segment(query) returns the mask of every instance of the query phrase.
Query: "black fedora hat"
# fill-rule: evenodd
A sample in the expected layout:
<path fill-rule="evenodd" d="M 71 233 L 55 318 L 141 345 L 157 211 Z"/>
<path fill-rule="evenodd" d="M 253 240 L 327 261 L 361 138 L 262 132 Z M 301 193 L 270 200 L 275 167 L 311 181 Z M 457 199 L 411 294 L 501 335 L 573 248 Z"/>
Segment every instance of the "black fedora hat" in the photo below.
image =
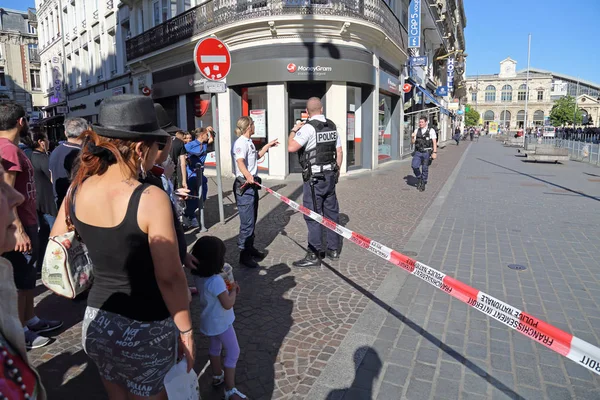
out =
<path fill-rule="evenodd" d="M 152 99 L 146 96 L 126 94 L 111 97 L 104 100 L 100 106 L 98 119 L 98 123 L 92 125 L 95 132 L 101 136 L 117 139 L 132 140 L 138 140 L 171 136 L 161 128 L 158 122 Z"/>
<path fill-rule="evenodd" d="M 172 123 L 170 118 L 165 110 L 162 105 L 158 103 L 154 103 L 154 106 L 158 121 L 160 128 L 168 133 L 173 136 L 177 132 L 181 130 L 180 128 L 176 126 Z"/>

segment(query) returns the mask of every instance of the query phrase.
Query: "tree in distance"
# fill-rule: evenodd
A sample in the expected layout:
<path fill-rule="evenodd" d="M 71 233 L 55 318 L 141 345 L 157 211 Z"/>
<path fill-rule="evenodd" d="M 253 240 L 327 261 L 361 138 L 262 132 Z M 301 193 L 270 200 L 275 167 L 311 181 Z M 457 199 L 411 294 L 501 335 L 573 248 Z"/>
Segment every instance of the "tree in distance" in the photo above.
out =
<path fill-rule="evenodd" d="M 573 125 L 575 117 L 575 124 L 581 124 L 583 115 L 581 109 L 577 108 L 575 98 L 571 96 L 565 96 L 556 101 L 550 112 L 550 120 L 553 126 L 560 126 Z"/>
<path fill-rule="evenodd" d="M 475 126 L 479 124 L 480 116 L 479 112 L 473 109 L 472 105 L 467 105 L 466 109 L 468 108 L 464 115 L 465 115 L 465 126 Z"/>

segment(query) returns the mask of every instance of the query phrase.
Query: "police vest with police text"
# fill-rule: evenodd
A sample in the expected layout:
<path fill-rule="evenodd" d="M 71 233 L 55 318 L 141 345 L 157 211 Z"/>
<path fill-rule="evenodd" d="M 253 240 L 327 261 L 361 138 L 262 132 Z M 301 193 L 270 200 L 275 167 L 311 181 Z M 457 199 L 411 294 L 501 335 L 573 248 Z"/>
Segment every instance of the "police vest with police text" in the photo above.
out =
<path fill-rule="evenodd" d="M 422 132 L 422 130 L 420 127 L 417 131 L 415 142 L 415 150 L 421 152 L 422 152 L 427 149 L 431 149 L 433 146 L 433 142 L 430 136 L 430 130 L 433 129 L 428 127 L 424 135 Z"/>
<path fill-rule="evenodd" d="M 299 151 L 299 161 L 303 169 L 314 166 L 318 166 L 322 167 L 330 164 L 334 170 L 336 166 L 337 144 L 338 133 L 337 132 L 336 126 L 332 121 L 328 119 L 324 122 L 314 119 L 307 122 L 315 129 L 316 139 L 316 146 L 314 149 L 308 150 L 303 149 Z"/>

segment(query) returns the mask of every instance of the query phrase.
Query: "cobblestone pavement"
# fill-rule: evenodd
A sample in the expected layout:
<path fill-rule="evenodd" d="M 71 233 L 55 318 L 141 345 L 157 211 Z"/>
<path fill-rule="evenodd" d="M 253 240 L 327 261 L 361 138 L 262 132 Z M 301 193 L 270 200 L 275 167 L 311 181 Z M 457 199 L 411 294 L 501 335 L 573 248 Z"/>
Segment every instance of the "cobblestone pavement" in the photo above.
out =
<path fill-rule="evenodd" d="M 227 243 L 229 261 L 234 267 L 235 278 L 241 283 L 242 291 L 235 308 L 236 318 L 235 326 L 241 349 L 236 378 L 238 388 L 252 399 L 278 399 L 307 398 L 308 392 L 370 301 L 364 294 L 378 289 L 392 265 L 350 243 L 343 243 L 341 261 L 313 269 L 294 269 L 290 263 L 304 255 L 306 243 L 306 225 L 301 215 L 262 191 L 257 230 L 257 247 L 269 249 L 269 255 L 261 264 L 263 268 L 252 270 L 238 267 L 236 241 L 239 222 L 231 193 L 231 180 L 224 181 L 226 224 L 218 224 L 214 179 L 209 178 L 211 196 L 207 204 L 206 216 L 209 233 L 223 239 Z M 430 182 L 425 193 L 419 193 L 415 188 L 409 162 L 395 162 L 384 165 L 377 171 L 351 175 L 341 180 L 338 187 L 343 224 L 400 251 L 459 160 L 466 146 L 449 146 L 440 152 L 430 171 Z M 50 393 L 50 399 L 80 398 L 83 392 L 88 400 L 106 399 L 95 367 L 81 349 L 81 323 L 86 300 L 74 302 L 51 295 L 40 285 L 36 302 L 38 315 L 65 319 L 65 329 L 59 333 L 52 345 L 29 353 Z M 292 177 L 284 181 L 265 181 L 268 185 L 292 199 L 301 200 L 301 181 Z M 206 371 L 200 379 L 203 399 L 220 399 L 222 393 L 210 388 L 210 371 Z M 202 371 L 208 359 L 206 339 L 198 335 L 196 339 L 198 350 L 196 370 Z M 198 311 L 194 300 L 193 307 L 194 317 L 197 324 Z M 187 237 L 191 244 L 197 235 L 192 231 Z"/>
<path fill-rule="evenodd" d="M 470 146 L 451 186 L 443 189 L 429 211 L 437 213 L 432 221 L 423 220 L 416 231 L 429 222 L 428 233 L 421 238 L 418 260 L 596 345 L 600 344 L 600 290 L 598 252 L 600 248 L 600 215 L 597 211 L 600 199 L 600 168 L 572 161 L 565 165 L 526 162 L 516 151 L 486 137 Z M 350 331 L 311 391 L 309 398 L 346 399 L 600 399 L 600 377 L 427 284 L 398 270 L 391 270 L 369 305 Z M 511 263 L 523 264 L 527 269 L 517 272 L 506 267 Z M 431 210 L 441 198 L 439 210 Z M 396 287 L 385 284 L 394 279 Z"/>

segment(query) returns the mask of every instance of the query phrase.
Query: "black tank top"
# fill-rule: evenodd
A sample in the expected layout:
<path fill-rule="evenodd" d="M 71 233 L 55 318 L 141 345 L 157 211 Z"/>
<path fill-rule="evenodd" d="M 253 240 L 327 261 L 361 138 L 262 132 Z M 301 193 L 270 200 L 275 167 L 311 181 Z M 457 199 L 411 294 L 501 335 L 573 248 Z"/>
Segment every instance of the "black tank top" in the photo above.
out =
<path fill-rule="evenodd" d="M 145 321 L 156 321 L 168 318 L 170 314 L 165 304 L 157 284 L 147 234 L 140 229 L 137 218 L 139 204 L 142 192 L 151 185 L 143 184 L 136 187 L 130 198 L 127 210 L 123 221 L 115 227 L 99 227 L 86 224 L 77 219 L 75 211 L 71 213 L 74 226 L 88 249 L 89 255 L 94 265 L 94 281 L 88 297 L 88 306 L 112 312 L 134 320 Z M 75 209 L 75 201 L 72 202 Z"/>

